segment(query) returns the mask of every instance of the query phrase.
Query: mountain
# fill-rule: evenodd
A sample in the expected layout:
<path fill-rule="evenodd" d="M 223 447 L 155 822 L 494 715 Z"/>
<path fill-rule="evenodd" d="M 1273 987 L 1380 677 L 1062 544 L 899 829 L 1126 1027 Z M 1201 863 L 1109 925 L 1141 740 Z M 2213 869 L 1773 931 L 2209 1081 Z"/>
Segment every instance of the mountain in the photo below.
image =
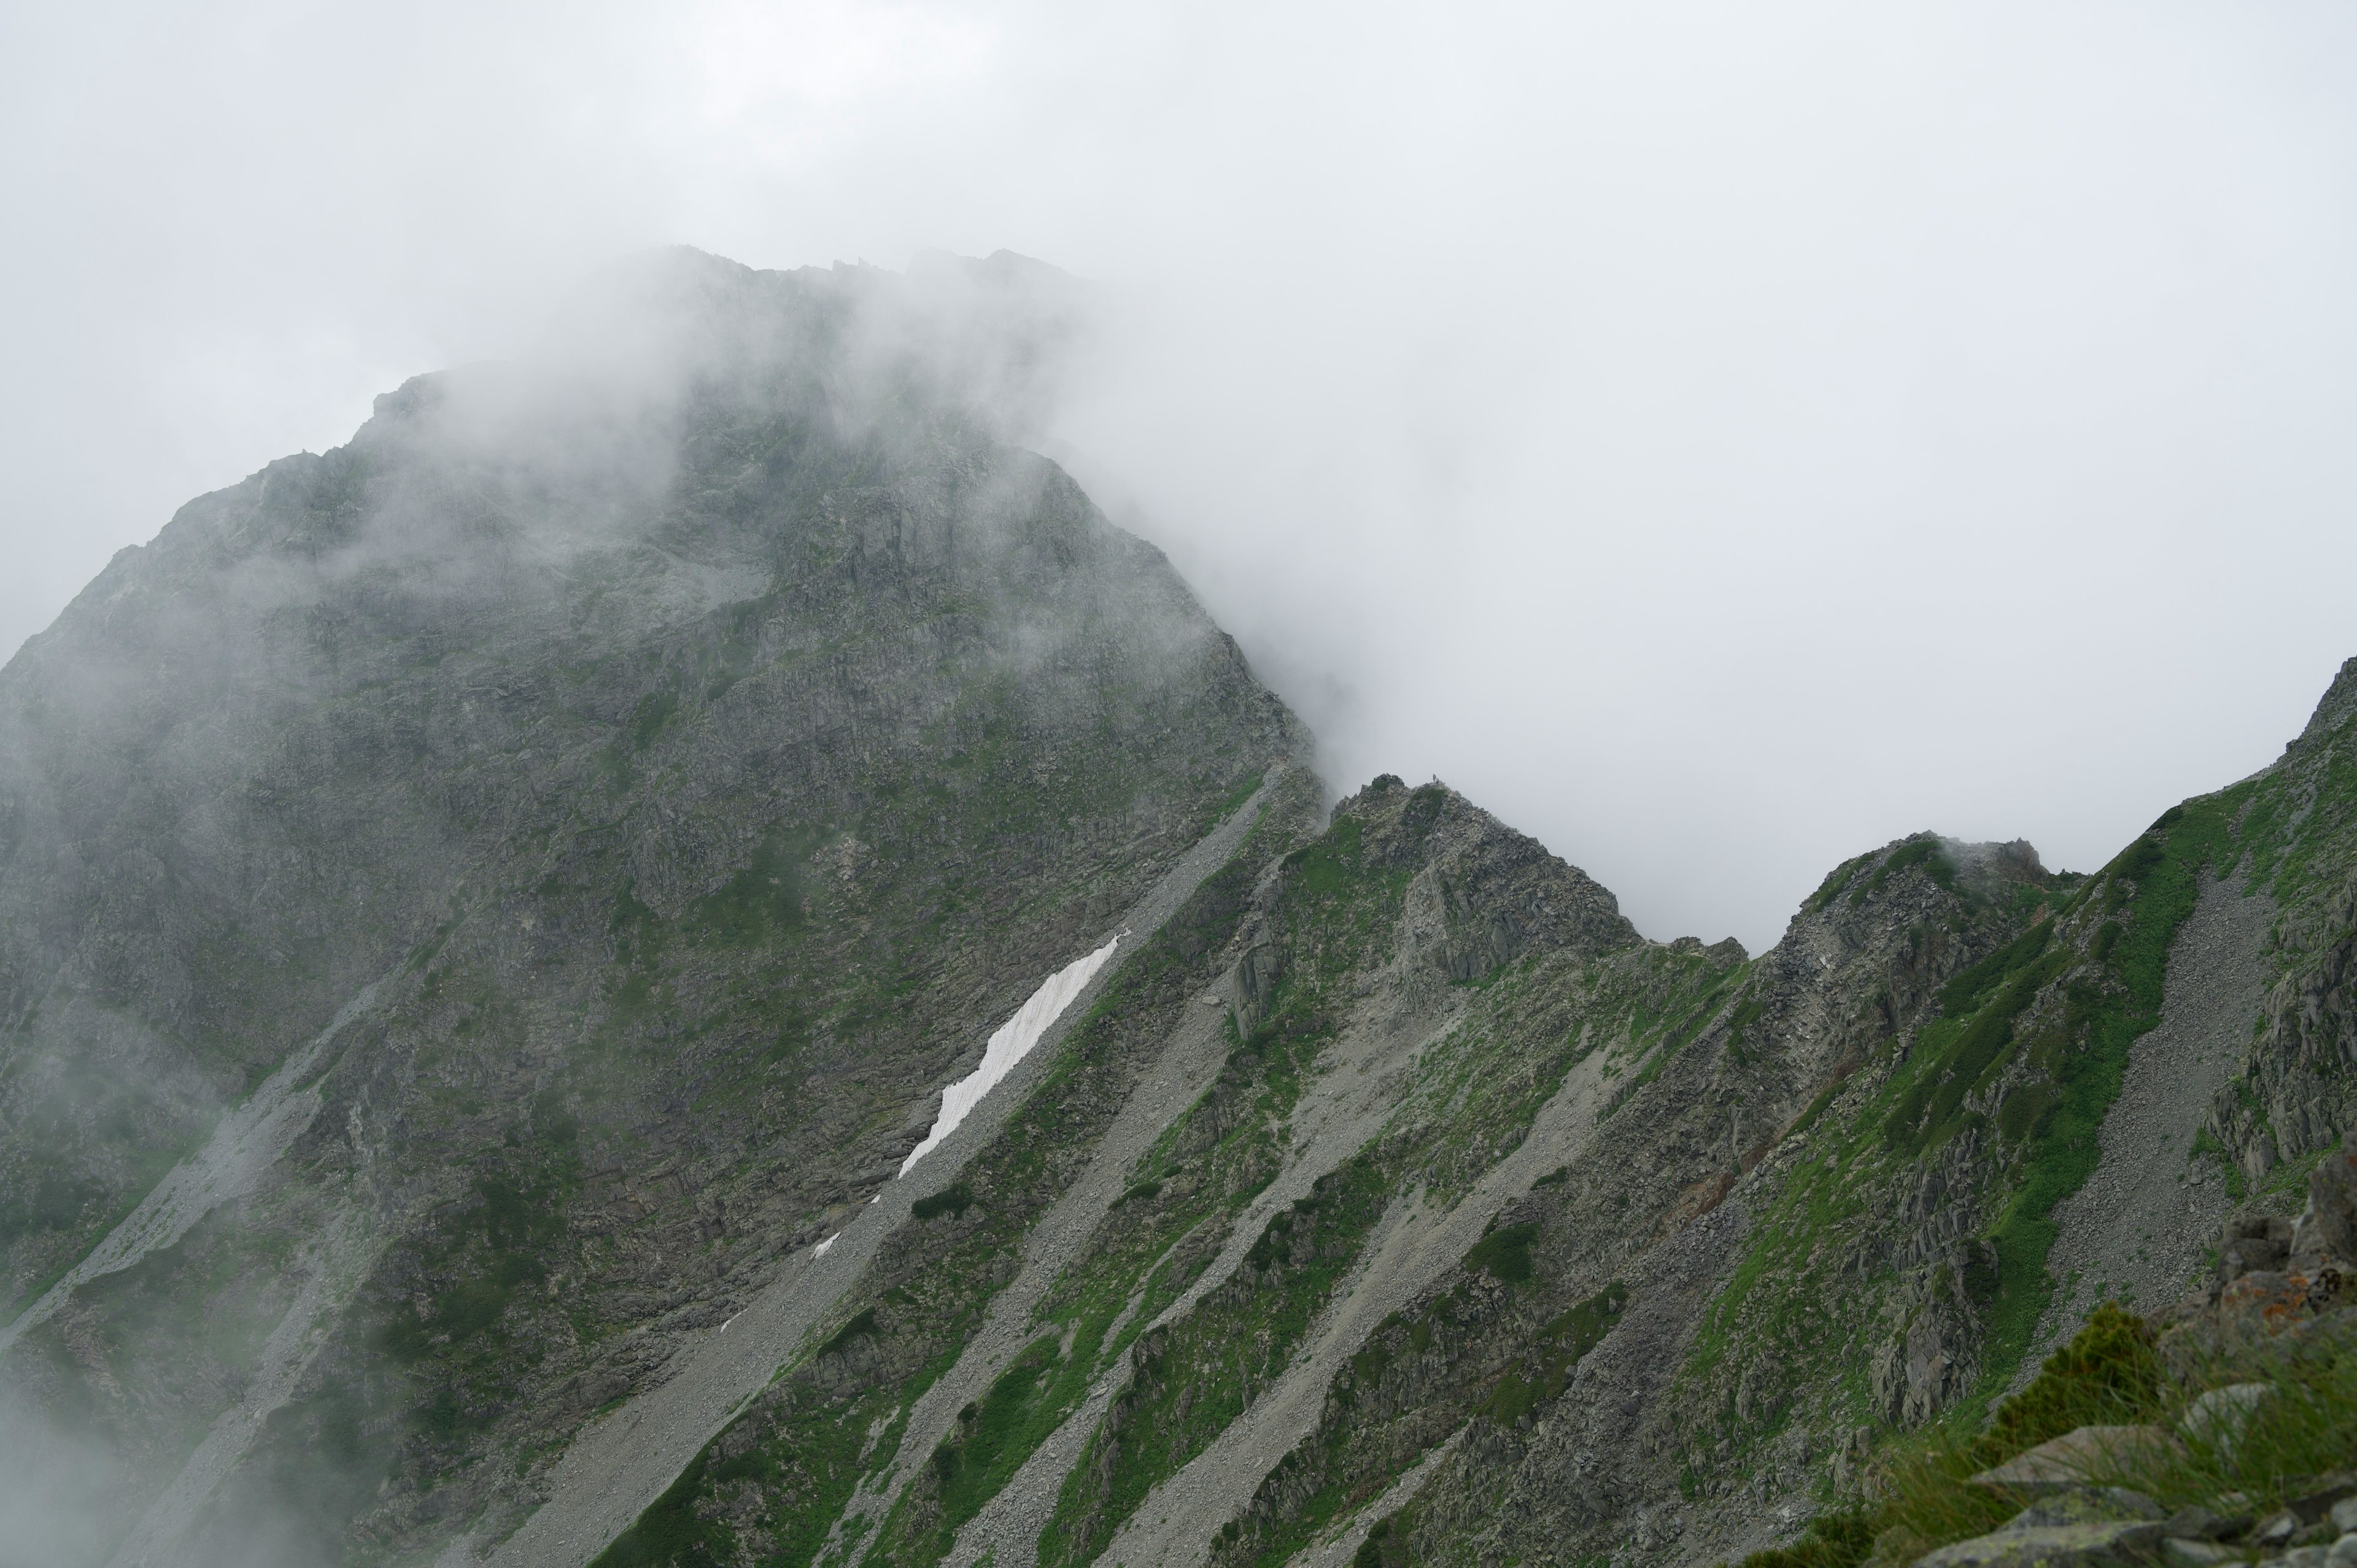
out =
<path fill-rule="evenodd" d="M 1304 731 L 1153 548 L 1114 528 L 1028 440 L 1088 291 L 1021 257 L 774 274 L 679 251 L 619 269 L 522 359 L 410 381 L 341 449 L 279 461 L 124 553 L 0 674 L 0 1241 L 14 1302 L 0 1335 L 1 1561 L 109 1563 L 1199 1565 L 1715 1562 L 1787 1540 L 1857 1495 L 1911 1433 L 1975 1429 L 2106 1296 L 2158 1310 L 2201 1275 L 2222 1223 L 2296 1210 L 2319 1164 L 2353 1127 L 2357 660 L 2274 768 L 2174 810 L 2092 875 L 2049 871 L 2031 847 L 1913 835 L 1835 867 L 1769 952 L 1641 938 L 1600 886 L 1445 786 L 1382 778 L 1335 803 Z"/>

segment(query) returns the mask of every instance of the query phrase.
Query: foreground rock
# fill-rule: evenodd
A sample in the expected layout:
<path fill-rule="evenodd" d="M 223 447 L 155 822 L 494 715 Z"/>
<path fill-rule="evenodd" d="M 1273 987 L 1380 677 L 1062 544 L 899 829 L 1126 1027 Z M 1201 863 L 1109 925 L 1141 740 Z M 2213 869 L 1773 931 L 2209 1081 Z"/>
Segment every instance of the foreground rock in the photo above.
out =
<path fill-rule="evenodd" d="M 2159 1458 L 2178 1445 L 2163 1428 L 2148 1425 L 2093 1425 L 2082 1427 L 2028 1450 L 2010 1461 L 1972 1477 L 1972 1484 L 2022 1495 L 2078 1490 L 2098 1479 Z"/>
<path fill-rule="evenodd" d="M 2121 1568 L 2150 1562 L 2152 1548 L 2162 1539 L 2162 1526 L 2149 1521 L 2111 1521 L 2053 1525 L 2018 1525 L 1941 1549 L 1919 1560 L 1923 1568 Z"/>

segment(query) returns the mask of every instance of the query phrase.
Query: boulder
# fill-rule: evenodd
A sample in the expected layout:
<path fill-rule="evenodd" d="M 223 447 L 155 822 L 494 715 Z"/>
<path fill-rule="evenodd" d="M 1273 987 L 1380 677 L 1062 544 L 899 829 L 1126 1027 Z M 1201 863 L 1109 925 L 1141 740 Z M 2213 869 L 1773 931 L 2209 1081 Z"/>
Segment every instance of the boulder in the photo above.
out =
<path fill-rule="evenodd" d="M 2295 1234 L 2294 1221 L 2282 1216 L 2245 1215 L 2231 1219 L 2225 1223 L 2220 1241 L 2217 1277 L 2222 1285 L 2254 1272 L 2281 1272 L 2288 1261 Z"/>
<path fill-rule="evenodd" d="M 2052 1526 L 2007 1527 L 1987 1535 L 1943 1547 L 1921 1558 L 1916 1568 L 2115 1568 L 2145 1564 L 2162 1538 L 2162 1525 L 2147 1520 L 2116 1520 Z"/>
<path fill-rule="evenodd" d="M 2070 1524 L 2163 1521 L 2167 1511 L 2147 1496 L 2126 1488 L 2079 1486 L 2040 1494 L 2035 1501 L 2006 1523 L 2006 1529 L 2048 1528 Z"/>
<path fill-rule="evenodd" d="M 2220 1291 L 2215 1316 L 2221 1328 L 2254 1333 L 2274 1334 L 2314 1316 L 2310 1297 L 2312 1282 L 2306 1274 L 2256 1270 L 2230 1282 Z"/>
<path fill-rule="evenodd" d="M 2222 1541 L 2247 1530 L 2251 1522 L 2250 1516 L 2224 1517 L 2199 1505 L 2181 1509 L 2166 1521 L 2166 1534 L 2172 1539 Z"/>
<path fill-rule="evenodd" d="M 2357 1471 L 2337 1471 L 2310 1478 L 2298 1486 L 2286 1509 L 2303 1526 L 2313 1526 L 2329 1521 L 2343 1533 L 2357 1526 L 2344 1521 L 2337 1510 L 2357 1502 Z"/>
<path fill-rule="evenodd" d="M 2161 1427 L 2150 1425 L 2086 1425 L 2028 1450 L 2004 1464 L 1972 1477 L 1969 1483 L 2029 1496 L 2086 1487 L 2091 1478 L 2135 1463 L 2150 1451 L 2176 1449 L 2177 1440 Z"/>
<path fill-rule="evenodd" d="M 2179 1429 L 2193 1442 L 2216 1450 L 2222 1458 L 2231 1460 L 2245 1429 L 2262 1405 L 2274 1395 L 2271 1384 L 2249 1381 L 2210 1390 L 2195 1400 L 2179 1421 Z"/>

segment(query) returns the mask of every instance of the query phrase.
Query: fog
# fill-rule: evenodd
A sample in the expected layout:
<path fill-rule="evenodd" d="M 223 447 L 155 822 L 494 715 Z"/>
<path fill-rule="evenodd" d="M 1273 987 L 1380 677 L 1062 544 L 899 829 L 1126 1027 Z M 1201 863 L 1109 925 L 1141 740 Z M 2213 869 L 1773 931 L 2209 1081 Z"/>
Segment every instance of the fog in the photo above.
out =
<path fill-rule="evenodd" d="M 116 548 L 148 539 L 179 503 L 289 452 L 347 440 L 376 395 L 418 371 L 513 352 L 575 280 L 638 248 L 684 242 L 761 268 L 1013 249 L 1092 280 L 1105 305 L 1040 438 L 1120 521 L 1160 543 L 1324 743 L 1332 781 L 1441 776 L 1606 882 L 1648 935 L 1738 935 L 1756 951 L 1836 861 L 1911 830 L 2034 841 L 2050 865 L 2092 868 L 2169 804 L 2270 761 L 2357 642 L 2357 16 L 2342 6 L 2118 5 L 1487 6 L 667 5 L 12 7 L 0 15 L 0 182 L 16 242 L 0 259 L 0 651 L 41 628 Z"/>

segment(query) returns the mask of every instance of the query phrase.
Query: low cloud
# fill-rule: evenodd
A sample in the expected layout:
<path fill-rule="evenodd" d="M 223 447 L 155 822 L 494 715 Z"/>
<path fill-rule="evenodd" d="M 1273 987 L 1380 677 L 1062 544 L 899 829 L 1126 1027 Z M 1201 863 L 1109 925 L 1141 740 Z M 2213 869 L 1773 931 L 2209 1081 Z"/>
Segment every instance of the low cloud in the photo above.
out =
<path fill-rule="evenodd" d="M 1335 783 L 1440 774 L 1610 884 L 1645 930 L 1767 941 L 1831 864 L 1910 830 L 2035 842 L 2050 865 L 2095 865 L 2167 804 L 2266 762 L 2347 653 L 2357 384 L 2356 110 L 2345 74 L 2357 20 L 2326 6 L 1642 7 L 1307 8 L 705 5 L 641 15 L 430 6 L 402 29 L 258 1 L 229 11 L 21 16 L 0 43 L 0 139 L 26 245 L 11 255 L 0 434 L 12 478 L 0 644 L 35 630 L 114 548 L 148 536 L 177 502 L 294 448 L 339 442 L 408 375 L 528 348 L 558 294 L 619 255 L 682 242 L 760 267 L 877 261 L 923 284 L 927 252 L 1035 256 L 1092 283 L 1106 314 L 1053 388 L 1017 365 L 999 403 L 1128 524 L 1163 546 L 1326 743 Z M 908 329 L 951 344 L 985 306 L 950 290 Z"/>

